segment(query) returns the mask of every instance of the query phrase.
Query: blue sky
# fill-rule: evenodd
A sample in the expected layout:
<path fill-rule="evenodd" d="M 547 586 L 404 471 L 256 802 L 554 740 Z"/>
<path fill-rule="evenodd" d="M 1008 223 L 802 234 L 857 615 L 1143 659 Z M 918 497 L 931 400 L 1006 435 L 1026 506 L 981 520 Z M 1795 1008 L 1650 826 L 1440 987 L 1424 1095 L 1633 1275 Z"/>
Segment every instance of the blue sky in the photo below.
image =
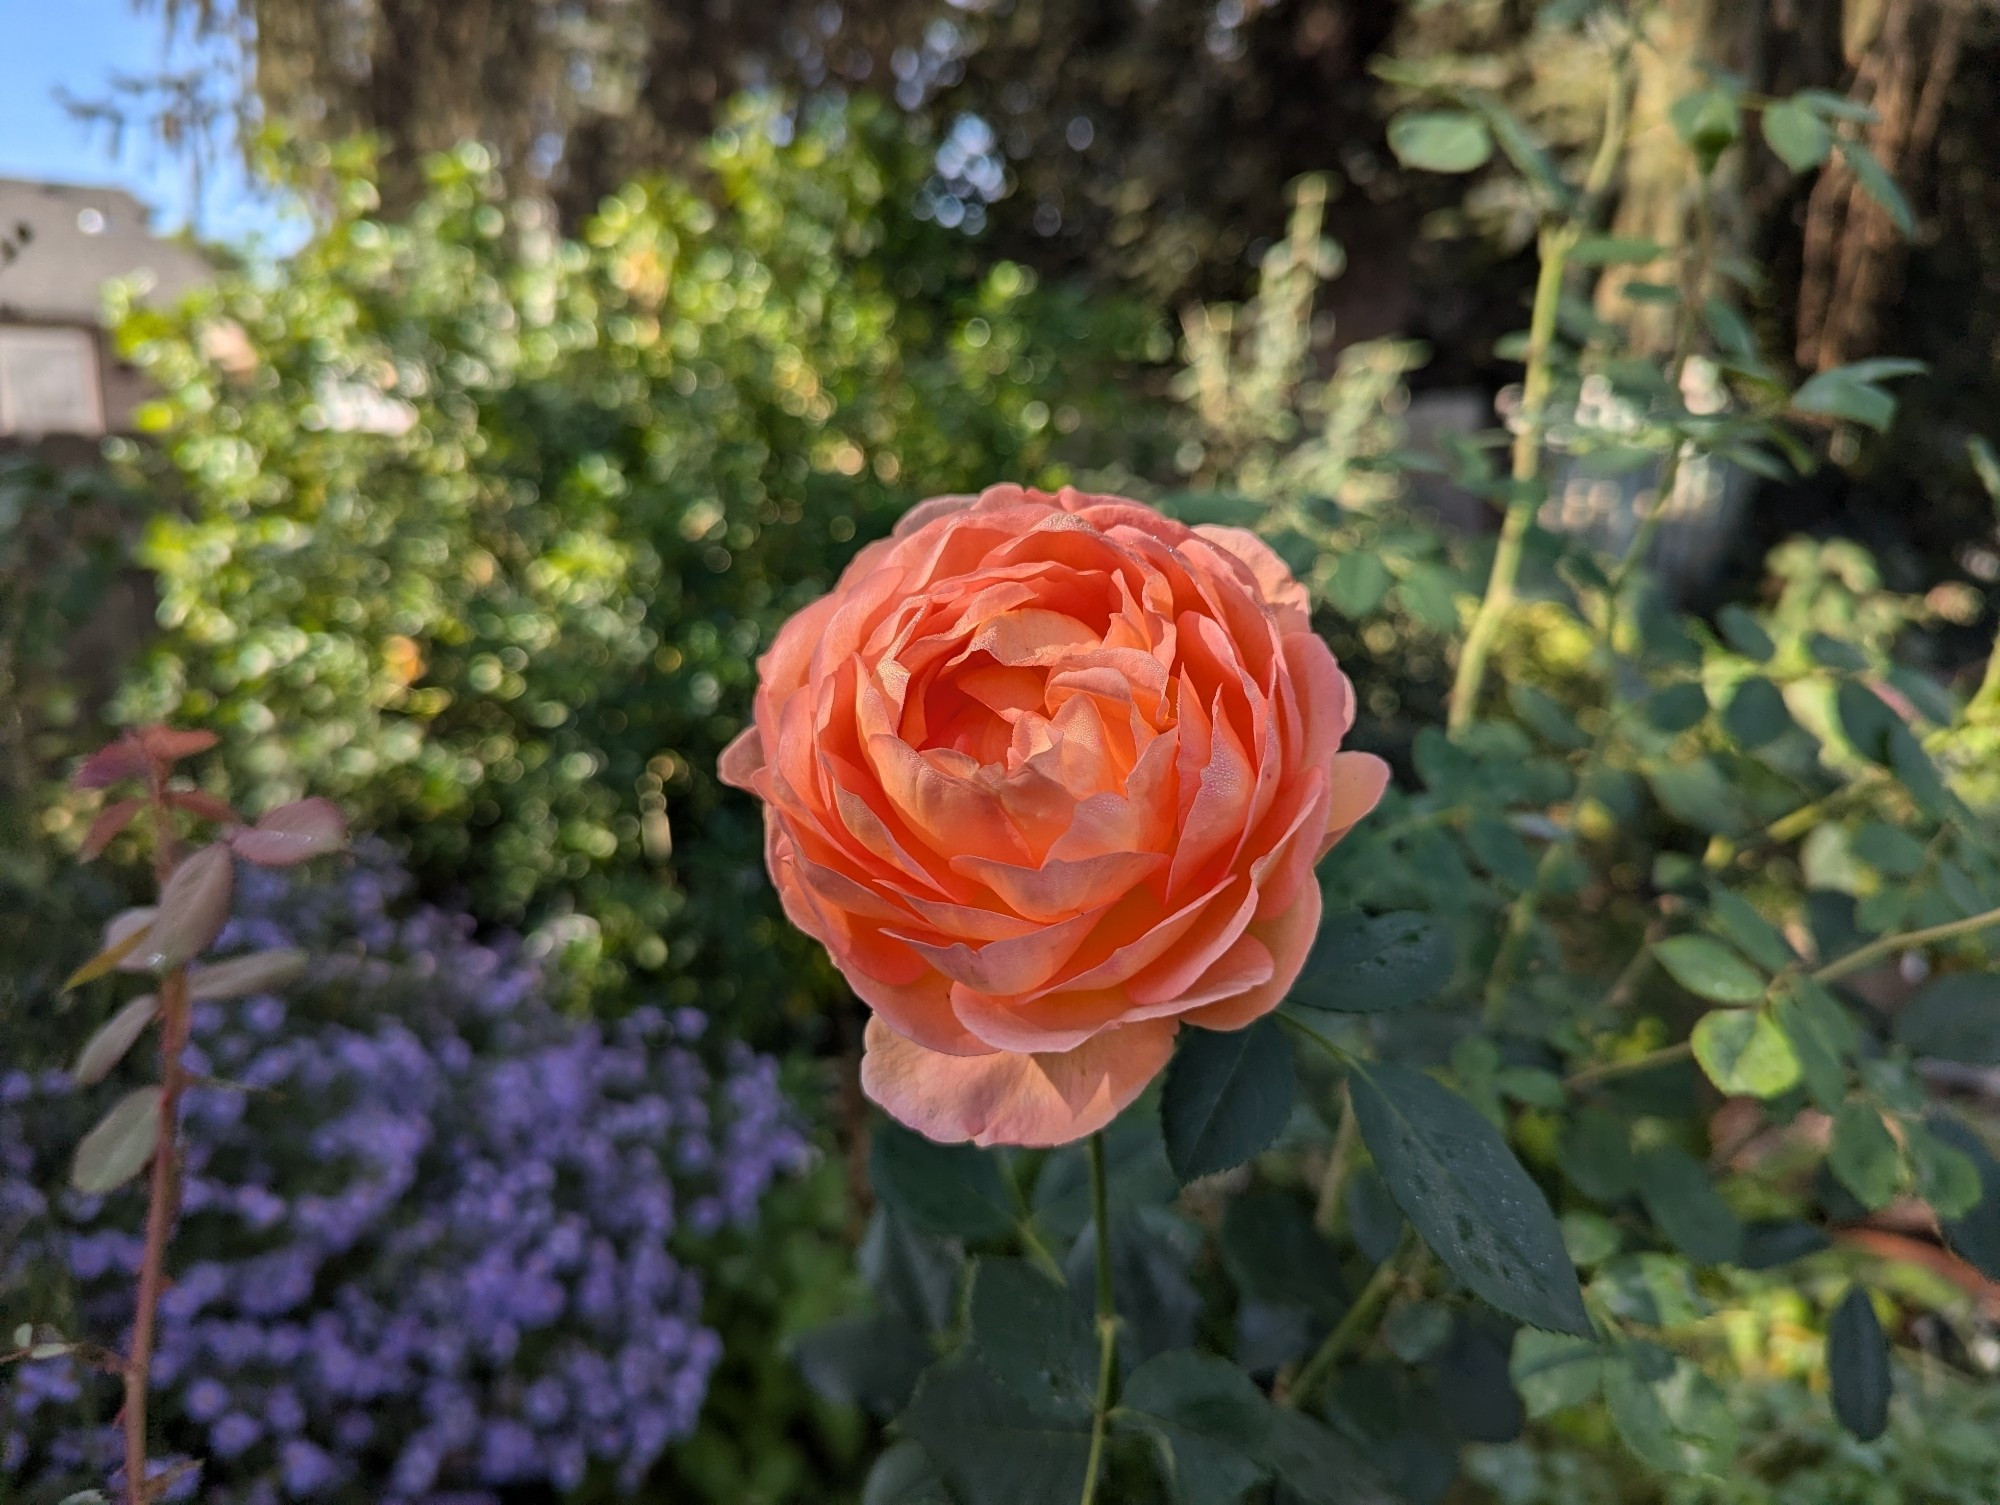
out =
<path fill-rule="evenodd" d="M 233 157 L 208 182 L 196 215 L 186 168 L 130 132 L 118 157 L 111 156 L 109 136 L 70 117 L 56 97 L 58 88 L 85 99 L 107 95 L 113 74 L 156 74 L 167 63 L 184 68 L 191 52 L 185 45 L 170 50 L 156 6 L 136 10 L 131 0 L 0 0 L 0 176 L 122 186 L 152 206 L 157 230 L 180 229 L 194 217 L 203 236 L 223 241 L 263 235 L 288 240 L 284 215 L 254 194 Z"/>

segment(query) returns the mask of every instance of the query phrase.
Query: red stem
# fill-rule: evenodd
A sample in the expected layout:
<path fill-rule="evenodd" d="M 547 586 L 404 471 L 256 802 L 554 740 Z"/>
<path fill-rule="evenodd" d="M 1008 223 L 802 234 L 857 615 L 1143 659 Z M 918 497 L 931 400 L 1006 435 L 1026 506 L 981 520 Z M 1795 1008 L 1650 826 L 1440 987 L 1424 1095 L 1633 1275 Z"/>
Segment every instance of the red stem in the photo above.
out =
<path fill-rule="evenodd" d="M 148 1396 L 159 1304 L 166 1283 L 165 1254 L 177 1209 L 177 1108 L 184 1082 L 182 1058 L 191 1022 L 185 967 L 167 973 L 160 985 L 162 1092 L 131 1350 L 124 1366 L 124 1402 L 121 1418 L 124 1431 L 127 1505 L 148 1505 Z M 173 869 L 176 846 L 169 807 L 165 797 L 166 768 L 155 761 L 148 776 L 155 831 L 155 872 L 162 885 Z"/>

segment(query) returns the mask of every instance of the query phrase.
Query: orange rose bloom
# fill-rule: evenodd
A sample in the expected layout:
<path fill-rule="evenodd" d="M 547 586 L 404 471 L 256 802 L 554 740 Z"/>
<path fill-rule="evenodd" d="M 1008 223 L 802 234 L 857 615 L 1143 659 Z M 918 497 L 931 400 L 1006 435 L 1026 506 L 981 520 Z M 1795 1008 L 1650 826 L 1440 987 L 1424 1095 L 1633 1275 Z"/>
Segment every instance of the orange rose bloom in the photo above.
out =
<path fill-rule="evenodd" d="M 1352 720 L 1352 687 L 1309 624 L 1306 593 L 1267 545 L 1241 529 L 1184 526 L 1125 498 L 1002 487 L 920 503 L 888 538 L 861 551 L 831 594 L 791 618 L 761 662 L 754 723 L 722 754 L 721 777 L 766 801 L 767 862 L 791 921 L 821 942 L 873 1014 L 866 1031 L 863 1088 L 894 1117 L 936 1140 L 1049 1146 L 1101 1129 L 1165 1066 L 1181 1023 L 1232 1031 L 1277 1007 L 1302 967 L 1322 913 L 1314 862 L 1379 800 L 1388 772 L 1377 757 L 1339 749 Z"/>

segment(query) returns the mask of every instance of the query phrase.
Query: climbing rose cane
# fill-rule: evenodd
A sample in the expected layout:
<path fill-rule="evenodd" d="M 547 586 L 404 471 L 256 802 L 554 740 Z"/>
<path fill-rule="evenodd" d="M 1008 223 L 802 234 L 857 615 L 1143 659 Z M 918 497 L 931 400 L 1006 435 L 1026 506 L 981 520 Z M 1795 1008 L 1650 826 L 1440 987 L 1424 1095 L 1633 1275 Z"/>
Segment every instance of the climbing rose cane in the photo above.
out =
<path fill-rule="evenodd" d="M 721 777 L 766 801 L 766 861 L 791 921 L 821 942 L 873 1014 L 866 1029 L 863 1087 L 891 1115 L 936 1140 L 1051 1146 L 1101 1129 L 1166 1065 L 1180 1024 L 1233 1031 L 1276 1008 L 1301 969 L 1322 913 L 1313 863 L 1379 800 L 1388 772 L 1377 757 L 1339 749 L 1352 720 L 1352 687 L 1309 624 L 1306 593 L 1268 546 L 1241 529 L 1185 526 L 1124 498 L 1002 487 L 920 503 L 889 538 L 862 550 L 831 593 L 791 618 L 761 661 L 754 722 L 721 756 Z"/>

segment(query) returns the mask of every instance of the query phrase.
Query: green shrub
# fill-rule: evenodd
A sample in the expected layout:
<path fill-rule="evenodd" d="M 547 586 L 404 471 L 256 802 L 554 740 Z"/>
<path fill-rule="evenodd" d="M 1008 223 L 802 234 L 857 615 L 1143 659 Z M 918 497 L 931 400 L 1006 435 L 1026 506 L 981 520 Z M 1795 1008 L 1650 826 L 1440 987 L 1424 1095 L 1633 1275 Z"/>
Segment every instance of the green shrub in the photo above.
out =
<path fill-rule="evenodd" d="M 910 218 L 902 206 L 927 167 L 926 143 L 887 112 L 859 105 L 790 124 L 771 107 L 745 108 L 709 149 L 706 180 L 636 185 L 607 201 L 576 242 L 556 239 L 537 206 L 499 203 L 487 153 L 474 145 L 431 164 L 431 192 L 399 225 L 374 219 L 365 152 L 341 158 L 334 217 L 288 264 L 237 272 L 169 314 L 125 307 L 118 344 L 163 391 L 141 416 L 159 440 L 155 470 L 181 505 L 155 522 L 140 553 L 160 578 L 162 637 L 125 699 L 128 715 L 234 731 L 230 781 L 251 809 L 307 786 L 335 797 L 367 828 L 400 837 L 433 891 L 463 890 L 485 917 L 532 924 L 601 984 L 670 967 L 669 989 L 752 1028 L 817 1012 L 833 975 L 780 927 L 757 869 L 760 837 L 746 802 L 719 799 L 712 767 L 742 719 L 766 634 L 915 499 L 1008 475 L 1058 482 L 1072 473 L 1070 433 L 1130 436 L 1116 378 L 1159 337 L 1126 308 L 1047 288 L 1015 264 L 981 267 L 972 242 Z"/>

